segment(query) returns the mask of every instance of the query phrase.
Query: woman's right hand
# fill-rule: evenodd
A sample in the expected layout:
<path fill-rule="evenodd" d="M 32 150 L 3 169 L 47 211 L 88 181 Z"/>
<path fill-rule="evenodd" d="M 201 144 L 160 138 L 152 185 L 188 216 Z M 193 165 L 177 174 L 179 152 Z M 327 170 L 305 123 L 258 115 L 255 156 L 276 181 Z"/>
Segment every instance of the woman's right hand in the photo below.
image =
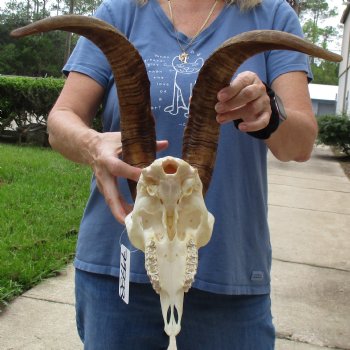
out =
<path fill-rule="evenodd" d="M 122 152 L 121 137 L 120 132 L 113 132 L 99 133 L 91 128 L 92 121 L 99 107 L 105 92 L 104 88 L 94 80 L 83 74 L 76 72 L 70 72 L 60 95 L 49 115 L 48 120 L 49 139 L 52 147 L 68 159 L 79 163 L 91 165 L 95 173 L 98 188 L 105 198 L 114 216 L 120 223 L 124 224 L 125 216 L 132 210 L 132 206 L 126 202 L 119 192 L 116 179 L 122 177 L 138 181 L 142 169 L 128 165 L 119 158 Z M 158 151 L 165 149 L 168 145 L 168 141 L 159 141 L 156 146 Z"/>
<path fill-rule="evenodd" d="M 125 217 L 132 211 L 132 207 L 123 197 L 118 189 L 117 178 L 122 177 L 138 182 L 141 173 L 141 169 L 127 164 L 120 159 L 122 151 L 121 136 L 120 132 L 107 132 L 99 135 L 98 140 L 94 145 L 93 156 L 93 161 L 91 165 L 94 171 L 98 188 L 101 193 L 104 197 L 114 217 L 122 224 L 124 224 Z M 157 141 L 157 151 L 163 150 L 167 147 L 168 143 L 167 141 Z"/>

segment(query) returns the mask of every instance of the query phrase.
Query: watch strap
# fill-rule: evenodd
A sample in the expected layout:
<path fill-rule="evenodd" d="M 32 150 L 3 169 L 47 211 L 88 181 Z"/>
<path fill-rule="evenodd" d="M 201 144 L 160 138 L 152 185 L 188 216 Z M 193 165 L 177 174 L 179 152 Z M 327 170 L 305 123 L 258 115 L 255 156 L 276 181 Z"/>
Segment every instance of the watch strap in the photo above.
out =
<path fill-rule="evenodd" d="M 264 128 L 260 130 L 252 132 L 246 132 L 251 136 L 260 139 L 268 139 L 272 133 L 276 131 L 279 126 L 280 122 L 286 119 L 286 116 L 282 102 L 278 96 L 275 93 L 268 85 L 264 83 L 267 93 L 270 99 L 271 115 L 268 125 Z M 239 124 L 244 121 L 242 119 L 238 119 L 233 121 L 236 128 L 238 129 Z"/>

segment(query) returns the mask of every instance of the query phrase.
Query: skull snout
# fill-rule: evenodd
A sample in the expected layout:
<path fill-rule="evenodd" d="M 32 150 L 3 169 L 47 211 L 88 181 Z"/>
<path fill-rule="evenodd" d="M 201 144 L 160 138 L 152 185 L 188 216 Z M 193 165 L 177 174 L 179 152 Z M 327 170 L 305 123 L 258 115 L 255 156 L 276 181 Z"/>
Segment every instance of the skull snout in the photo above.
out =
<path fill-rule="evenodd" d="M 176 336 L 180 332 L 181 328 L 182 309 L 184 294 L 183 290 L 179 290 L 174 293 L 174 291 L 167 290 L 162 290 L 160 294 L 161 305 L 164 321 L 164 326 L 165 324 L 164 331 L 170 336 Z"/>

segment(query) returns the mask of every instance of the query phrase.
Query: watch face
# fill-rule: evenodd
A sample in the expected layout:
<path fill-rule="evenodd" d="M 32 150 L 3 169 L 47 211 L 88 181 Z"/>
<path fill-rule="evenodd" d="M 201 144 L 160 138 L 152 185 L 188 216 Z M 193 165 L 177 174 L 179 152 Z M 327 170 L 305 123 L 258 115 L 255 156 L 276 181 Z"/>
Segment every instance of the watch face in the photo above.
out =
<path fill-rule="evenodd" d="M 279 97 L 280 96 L 275 95 L 275 101 L 276 105 L 279 115 L 280 121 L 283 121 L 287 119 L 287 117 L 282 101 Z"/>

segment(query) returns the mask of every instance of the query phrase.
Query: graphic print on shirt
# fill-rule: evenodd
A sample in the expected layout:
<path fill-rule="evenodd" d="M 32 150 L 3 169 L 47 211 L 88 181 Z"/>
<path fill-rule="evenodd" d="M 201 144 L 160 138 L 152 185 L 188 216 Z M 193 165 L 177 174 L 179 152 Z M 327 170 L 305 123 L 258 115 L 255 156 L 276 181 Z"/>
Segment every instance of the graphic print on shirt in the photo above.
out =
<path fill-rule="evenodd" d="M 197 74 L 203 65 L 204 61 L 202 57 L 189 56 L 189 60 L 185 64 L 179 60 L 179 56 L 175 56 L 172 61 L 172 66 L 175 72 L 173 87 L 173 91 L 172 104 L 166 107 L 164 111 L 173 115 L 177 115 L 180 113 L 180 109 L 184 110 L 184 116 L 188 119 L 189 105 L 189 98 L 192 93 L 193 83 L 187 81 L 189 80 L 187 76 L 193 74 Z"/>
<path fill-rule="evenodd" d="M 178 126 L 182 128 L 187 124 L 189 109 L 189 101 L 192 94 L 192 89 L 196 81 L 198 73 L 204 63 L 204 60 L 199 53 L 196 54 L 192 51 L 189 56 L 188 63 L 184 64 L 179 60 L 178 55 L 174 57 L 166 55 L 160 55 L 152 53 L 152 55 L 144 59 L 149 79 L 151 83 L 152 96 L 153 96 L 151 109 L 155 116 L 167 116 L 173 119 Z"/>

